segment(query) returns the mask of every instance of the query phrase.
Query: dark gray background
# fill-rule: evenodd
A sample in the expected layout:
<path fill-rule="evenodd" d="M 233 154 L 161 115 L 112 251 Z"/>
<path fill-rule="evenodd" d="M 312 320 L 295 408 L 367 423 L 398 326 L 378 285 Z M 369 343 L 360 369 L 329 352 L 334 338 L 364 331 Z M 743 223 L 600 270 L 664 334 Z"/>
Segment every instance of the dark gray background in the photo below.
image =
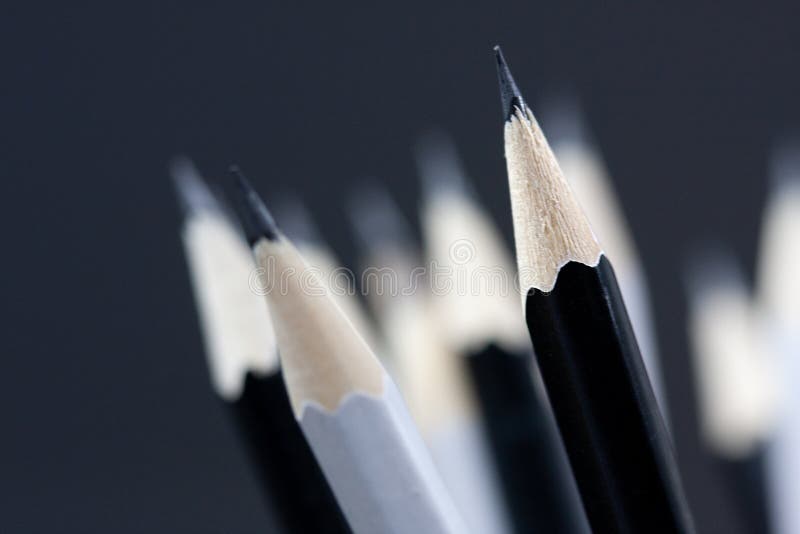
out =
<path fill-rule="evenodd" d="M 419 132 L 437 124 L 454 134 L 479 192 L 504 229 L 510 233 L 499 107 L 491 46 L 501 42 L 520 86 L 533 105 L 541 95 L 567 85 L 578 92 L 617 184 L 652 283 L 678 449 L 691 501 L 702 532 L 734 532 L 736 514 L 696 441 L 692 386 L 685 344 L 681 254 L 700 236 L 723 239 L 751 271 L 766 188 L 766 158 L 771 141 L 800 124 L 797 3 L 636 2 L 625 7 L 567 2 L 433 3 L 414 0 L 394 3 L 291 5 L 274 2 L 5 2 L 0 19 L 0 197 L 3 201 L 2 349 L 0 353 L 0 530 L 11 532 L 260 532 L 265 518 L 255 485 L 225 417 L 210 391 L 178 233 L 178 216 L 165 165 L 178 151 L 194 157 L 207 176 L 221 179 L 229 162 L 239 162 L 262 192 L 297 190 L 309 204 L 330 242 L 351 265 L 354 253 L 342 206 L 348 190 L 369 176 L 387 183 L 411 218 L 418 189 L 409 149 Z"/>

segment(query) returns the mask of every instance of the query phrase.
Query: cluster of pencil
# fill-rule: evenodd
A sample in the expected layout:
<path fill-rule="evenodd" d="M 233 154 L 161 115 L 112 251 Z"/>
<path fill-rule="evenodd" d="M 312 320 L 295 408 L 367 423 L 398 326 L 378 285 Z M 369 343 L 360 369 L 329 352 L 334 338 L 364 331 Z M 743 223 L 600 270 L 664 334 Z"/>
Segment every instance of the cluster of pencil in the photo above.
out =
<path fill-rule="evenodd" d="M 665 418 L 666 408 L 644 276 L 600 160 L 573 105 L 553 105 L 551 146 L 496 48 L 516 263 L 469 186 L 452 143 L 442 134 L 423 137 L 415 151 L 425 195 L 420 207 L 421 247 L 387 191 L 371 184 L 361 188 L 347 207 L 364 263 L 359 285 L 369 307 L 352 293 L 352 281 L 323 243 L 299 201 L 283 201 L 270 211 L 242 173 L 232 167 L 236 212 L 202 180 L 189 160 L 176 161 L 171 170 L 185 211 L 183 235 L 215 392 L 228 407 L 246 445 L 279 529 L 288 532 L 371 533 L 694 532 Z M 724 339 L 699 339 L 700 367 L 708 367 L 718 395 L 706 403 L 712 438 L 735 457 L 747 457 L 764 435 L 764 411 L 774 411 L 767 377 L 739 411 L 718 396 L 736 396 L 731 380 L 719 382 Z M 727 304 L 730 326 L 751 325 L 731 285 L 708 287 L 709 276 L 695 276 L 698 324 Z M 765 274 L 763 305 L 775 308 L 776 275 Z M 778 441 L 785 456 L 800 439 L 789 433 Z M 767 367 L 742 354 L 742 373 Z M 786 254 L 782 242 L 774 242 L 764 257 Z M 795 341 L 791 324 L 783 329 L 786 346 Z M 782 227 L 770 235 L 795 231 Z M 712 328 L 700 325 L 704 337 Z"/>

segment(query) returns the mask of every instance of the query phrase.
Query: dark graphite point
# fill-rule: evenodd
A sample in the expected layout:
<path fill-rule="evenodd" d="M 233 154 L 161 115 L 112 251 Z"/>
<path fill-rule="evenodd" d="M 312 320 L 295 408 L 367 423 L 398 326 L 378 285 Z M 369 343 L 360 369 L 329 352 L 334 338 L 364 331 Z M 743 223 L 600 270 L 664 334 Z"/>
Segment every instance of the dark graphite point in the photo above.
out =
<path fill-rule="evenodd" d="M 525 107 L 524 101 L 520 92 L 508 67 L 499 45 L 494 47 L 495 55 L 496 59 L 503 116 L 506 122 L 514 115 L 516 107 L 524 111 Z"/>
<path fill-rule="evenodd" d="M 237 186 L 238 198 L 237 206 L 239 207 L 238 211 L 248 241 L 251 245 L 263 238 L 273 241 L 278 238 L 278 229 L 273 218 L 260 197 L 240 170 L 237 165 L 233 165 L 228 169 Z"/>

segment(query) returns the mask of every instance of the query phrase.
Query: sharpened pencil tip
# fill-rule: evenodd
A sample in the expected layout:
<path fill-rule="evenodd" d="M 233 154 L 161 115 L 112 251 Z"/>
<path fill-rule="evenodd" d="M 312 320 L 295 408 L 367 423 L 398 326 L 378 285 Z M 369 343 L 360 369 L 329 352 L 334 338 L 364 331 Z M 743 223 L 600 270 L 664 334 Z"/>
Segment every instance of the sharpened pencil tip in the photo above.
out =
<path fill-rule="evenodd" d="M 504 121 L 507 121 L 514 115 L 516 107 L 525 112 L 525 104 L 520 92 L 509 69 L 499 45 L 495 45 L 494 49 L 497 66 L 502 109 Z"/>
<path fill-rule="evenodd" d="M 220 211 L 220 204 L 200 174 L 191 160 L 183 156 L 177 156 L 170 161 L 169 169 L 181 208 L 186 216 L 206 211 Z"/>
<path fill-rule="evenodd" d="M 270 241 L 275 241 L 278 237 L 278 229 L 271 214 L 258 194 L 241 171 L 237 165 L 230 165 L 229 172 L 236 184 L 238 192 L 238 212 L 242 222 L 248 242 L 252 245 L 264 238 Z"/>

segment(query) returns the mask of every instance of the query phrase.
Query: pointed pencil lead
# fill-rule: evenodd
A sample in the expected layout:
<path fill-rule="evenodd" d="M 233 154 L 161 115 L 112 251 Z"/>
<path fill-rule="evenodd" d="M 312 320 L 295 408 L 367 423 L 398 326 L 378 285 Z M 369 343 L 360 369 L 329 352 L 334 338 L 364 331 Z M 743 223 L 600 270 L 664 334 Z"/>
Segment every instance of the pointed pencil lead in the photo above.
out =
<path fill-rule="evenodd" d="M 241 171 L 237 165 L 230 165 L 229 172 L 237 185 L 238 197 L 238 212 L 242 222 L 248 242 L 252 245 L 263 238 L 274 242 L 278 237 L 278 229 L 272 216 L 258 194 Z"/>
<path fill-rule="evenodd" d="M 503 115 L 505 121 L 508 121 L 514 114 L 517 107 L 526 114 L 526 106 L 519 90 L 509 69 L 499 45 L 494 47 L 496 60 Z"/>

